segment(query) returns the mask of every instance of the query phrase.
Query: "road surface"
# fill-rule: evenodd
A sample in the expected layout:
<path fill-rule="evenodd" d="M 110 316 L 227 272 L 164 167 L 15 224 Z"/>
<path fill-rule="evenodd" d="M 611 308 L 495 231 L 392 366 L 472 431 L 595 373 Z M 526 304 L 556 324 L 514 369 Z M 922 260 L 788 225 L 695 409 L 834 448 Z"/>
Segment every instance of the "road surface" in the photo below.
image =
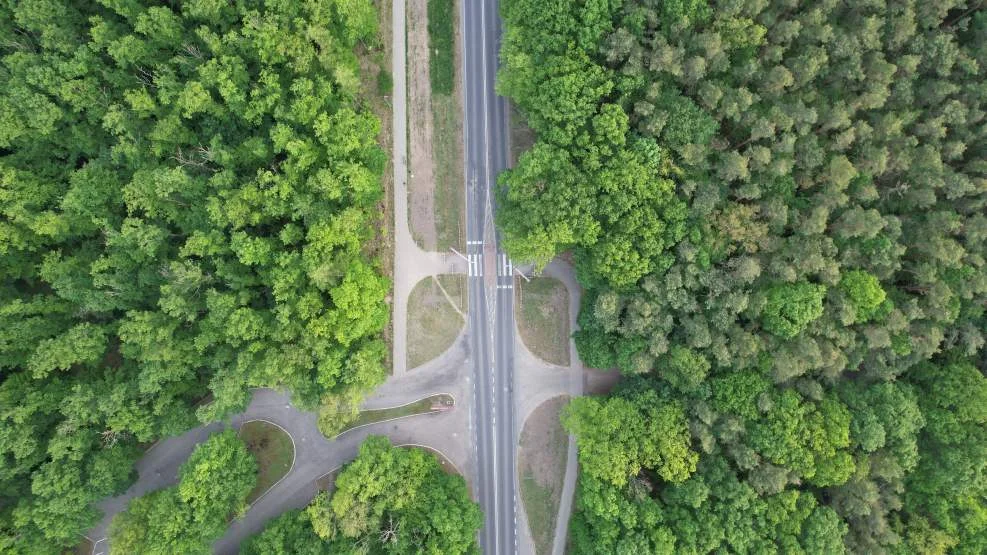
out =
<path fill-rule="evenodd" d="M 498 174 L 507 167 L 507 120 L 506 101 L 494 92 L 501 30 L 497 1 L 462 0 L 460 21 L 463 46 L 465 173 L 467 203 L 467 244 L 469 307 L 469 333 L 474 397 L 471 412 L 477 470 L 477 494 L 486 519 L 480 533 L 480 548 L 488 555 L 517 553 L 516 417 L 513 396 L 514 373 L 513 271 L 510 261 L 498 248 L 498 240 L 493 223 L 493 189 Z"/>

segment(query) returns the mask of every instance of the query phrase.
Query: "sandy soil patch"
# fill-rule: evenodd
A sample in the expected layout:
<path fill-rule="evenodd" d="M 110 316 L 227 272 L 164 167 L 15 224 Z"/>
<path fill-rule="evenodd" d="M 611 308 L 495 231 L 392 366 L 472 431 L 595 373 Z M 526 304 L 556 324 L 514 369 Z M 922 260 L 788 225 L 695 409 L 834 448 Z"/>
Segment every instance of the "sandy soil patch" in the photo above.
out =
<path fill-rule="evenodd" d="M 465 191 L 462 175 L 462 124 L 461 87 L 459 81 L 460 53 L 457 21 L 456 28 L 456 85 L 452 95 L 433 95 L 430 86 L 427 0 L 407 0 L 408 24 L 407 35 L 409 166 L 408 193 L 409 227 L 416 242 L 426 251 L 445 251 L 451 246 L 460 247 L 465 233 L 462 222 Z"/>

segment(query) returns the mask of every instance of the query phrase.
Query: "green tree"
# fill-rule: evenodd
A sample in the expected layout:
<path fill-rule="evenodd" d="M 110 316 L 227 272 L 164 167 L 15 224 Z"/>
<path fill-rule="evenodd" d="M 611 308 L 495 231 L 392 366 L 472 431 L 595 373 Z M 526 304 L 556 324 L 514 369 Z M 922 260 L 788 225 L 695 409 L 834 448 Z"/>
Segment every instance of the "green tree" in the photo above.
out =
<path fill-rule="evenodd" d="M 810 323 L 822 316 L 823 310 L 822 302 L 826 291 L 825 286 L 802 282 L 800 283 L 775 285 L 766 291 L 766 302 L 762 312 L 762 322 L 766 330 L 783 338 L 790 339 L 803 332 Z"/>
<path fill-rule="evenodd" d="M 297 403 L 313 410 L 324 397 L 360 398 L 384 378 L 385 349 L 378 340 L 390 314 L 385 301 L 390 284 L 382 275 L 375 238 L 380 232 L 378 205 L 386 156 L 376 141 L 380 125 L 362 98 L 358 52 L 379 48 L 376 10 L 370 0 L 255 5 L 202 1 L 169 4 L 134 0 L 125 2 L 34 2 L 0 6 L 0 31 L 16 39 L 0 46 L 0 276 L 0 399 L 10 399 L 0 405 L 0 531 L 21 539 L 17 552 L 57 552 L 74 544 L 99 518 L 96 501 L 125 487 L 141 444 L 179 433 L 201 420 L 218 420 L 246 406 L 252 386 L 289 389 Z"/>
<path fill-rule="evenodd" d="M 854 270 L 843 275 L 839 284 L 839 288 L 846 296 L 856 315 L 856 321 L 865 322 L 873 317 L 886 298 L 886 293 L 875 276 L 864 271 Z"/>
<path fill-rule="evenodd" d="M 574 398 L 563 411 L 562 422 L 568 431 L 576 435 L 580 451 L 580 462 L 585 472 L 597 479 L 621 486 L 644 469 L 653 470 L 666 481 L 676 482 L 684 480 L 695 470 L 697 455 L 690 448 L 683 409 L 678 403 L 661 401 L 654 392 L 645 392 L 634 399 L 615 397 L 603 400 L 587 397 Z"/>
<path fill-rule="evenodd" d="M 322 491 L 305 510 L 288 512 L 272 522 L 265 530 L 247 541 L 246 553 L 478 553 L 476 534 L 483 520 L 479 508 L 471 499 L 463 478 L 444 473 L 434 456 L 421 449 L 393 447 L 384 436 L 371 436 L 361 446 L 357 458 L 342 469 L 336 478 L 335 490 L 332 496 Z"/>
<path fill-rule="evenodd" d="M 111 523 L 109 534 L 112 551 L 124 553 L 209 553 L 212 543 L 222 535 L 227 526 L 229 517 L 239 513 L 245 508 L 246 497 L 255 485 L 257 474 L 257 463 L 233 429 L 213 435 L 197 447 L 180 469 L 178 485 L 135 498 L 129 504 L 126 510 L 116 515 Z"/>

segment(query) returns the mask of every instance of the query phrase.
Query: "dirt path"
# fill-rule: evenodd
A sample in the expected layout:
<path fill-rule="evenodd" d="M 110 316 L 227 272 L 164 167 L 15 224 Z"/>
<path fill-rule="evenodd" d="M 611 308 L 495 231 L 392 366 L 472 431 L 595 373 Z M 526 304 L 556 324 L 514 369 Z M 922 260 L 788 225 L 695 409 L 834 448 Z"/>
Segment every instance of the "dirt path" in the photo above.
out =
<path fill-rule="evenodd" d="M 409 146 L 409 222 L 413 236 L 424 250 L 435 251 L 437 243 L 437 231 L 435 223 L 435 182 L 433 137 L 432 98 L 430 85 L 427 0 L 407 0 L 407 20 L 415 23 L 407 31 L 408 67 L 407 74 L 409 107 L 408 122 L 410 139 Z"/>

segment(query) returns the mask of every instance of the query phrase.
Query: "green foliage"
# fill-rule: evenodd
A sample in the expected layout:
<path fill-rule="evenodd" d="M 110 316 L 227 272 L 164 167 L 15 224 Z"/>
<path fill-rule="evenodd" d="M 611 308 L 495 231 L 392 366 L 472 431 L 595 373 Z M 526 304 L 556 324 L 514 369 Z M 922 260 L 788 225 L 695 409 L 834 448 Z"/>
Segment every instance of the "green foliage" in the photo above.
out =
<path fill-rule="evenodd" d="M 371 1 L 233 3 L 204 0 L 193 2 L 21 2 L 0 6 L 0 29 L 13 39 L 0 47 L 0 321 L 0 536 L 21 538 L 15 552 L 54 552 L 71 545 L 99 519 L 94 502 L 125 487 L 141 444 L 194 426 L 195 414 L 208 421 L 244 408 L 251 387 L 269 386 L 290 389 L 296 402 L 314 408 L 324 395 L 358 398 L 383 380 L 384 349 L 378 338 L 388 319 L 388 286 L 368 245 L 376 234 L 385 155 L 375 141 L 380 125 L 359 98 L 359 67 L 354 51 L 359 42 L 376 42 L 377 14 Z M 210 393 L 212 402 L 196 407 Z"/>
<path fill-rule="evenodd" d="M 329 545 L 319 540 L 315 533 L 309 513 L 304 510 L 293 510 L 285 513 L 268 523 L 262 532 L 248 539 L 243 546 L 241 552 L 245 555 L 326 555 L 332 553 Z"/>
<path fill-rule="evenodd" d="M 664 364 L 659 368 L 663 377 L 676 389 L 686 393 L 696 391 L 706 378 L 710 369 L 710 364 L 704 356 L 690 349 L 679 346 L 673 346 Z"/>
<path fill-rule="evenodd" d="M 214 435 L 197 447 L 179 471 L 179 485 L 132 499 L 125 511 L 117 514 L 111 523 L 109 535 L 114 551 L 125 553 L 210 553 L 212 542 L 219 538 L 226 529 L 229 517 L 243 511 L 248 493 L 254 488 L 257 475 L 257 463 L 232 429 Z"/>
<path fill-rule="evenodd" d="M 275 520 L 262 532 L 247 542 L 244 553 L 478 553 L 476 534 L 482 523 L 482 515 L 477 505 L 471 501 L 465 482 L 461 477 L 446 474 L 440 467 L 435 457 L 420 449 L 396 448 L 383 436 L 371 436 L 361 445 L 358 457 L 342 469 L 337 477 L 333 494 L 320 493 L 305 510 L 288 512 Z"/>
<path fill-rule="evenodd" d="M 393 90 L 393 78 L 390 72 L 382 69 L 377 77 L 377 90 L 379 95 L 384 96 L 388 96 L 392 94 Z"/>
<path fill-rule="evenodd" d="M 765 330 L 780 337 L 790 339 L 801 333 L 812 322 L 822 316 L 823 310 L 823 300 L 826 290 L 824 286 L 803 282 L 776 285 L 766 290 L 766 303 L 762 313 L 762 319 Z"/>
<path fill-rule="evenodd" d="M 697 1 L 547 2 L 503 0 L 504 34 L 499 91 L 515 102 L 537 135 L 536 142 L 500 180 L 497 221 L 512 257 L 542 264 L 569 250 L 585 293 L 574 341 L 586 365 L 619 369 L 626 375 L 611 397 L 573 403 L 568 423 L 580 442 L 583 472 L 571 528 L 575 553 L 935 553 L 986 552 L 982 419 L 979 412 L 987 337 L 987 217 L 987 136 L 984 132 L 987 13 L 977 2 L 883 2 Z M 663 481 L 648 458 L 656 431 L 651 415 L 630 401 L 647 391 L 684 410 L 685 442 L 699 453 L 699 463 L 684 481 Z M 656 202 L 653 189 L 668 190 Z M 640 174 L 634 161 L 648 161 Z"/>
<path fill-rule="evenodd" d="M 909 545 L 916 549 L 930 541 L 955 545 L 959 553 L 975 553 L 987 548 L 987 515 L 982 501 L 987 493 L 987 481 L 983 478 L 987 472 L 987 379 L 979 369 L 967 362 L 957 362 L 945 365 L 924 364 L 913 369 L 909 376 L 919 388 L 918 402 L 927 423 L 919 438 L 919 462 L 914 472 L 908 475 L 905 505 L 909 515 L 906 524 Z"/>
<path fill-rule="evenodd" d="M 455 70 L 455 62 L 454 57 L 455 51 L 454 30 L 455 5 L 452 0 L 428 0 L 427 9 L 429 41 L 429 65 L 431 90 L 433 94 L 452 94 L 454 88 Z"/>
<path fill-rule="evenodd" d="M 707 144 L 717 130 L 718 124 L 710 115 L 690 99 L 670 89 L 656 100 L 656 106 L 665 119 L 661 127 L 660 136 L 662 142 L 677 150 L 691 144 L 702 145 Z M 658 120 L 653 125 L 657 126 Z"/>
<path fill-rule="evenodd" d="M 624 486 L 628 480 L 645 468 L 653 470 L 664 480 L 676 482 L 686 479 L 695 469 L 697 454 L 690 449 L 683 408 L 675 403 L 662 401 L 652 390 L 630 399 L 615 397 L 602 400 L 591 397 L 574 398 L 564 410 L 561 420 L 566 429 L 577 436 L 583 470 L 589 475 L 617 486 Z"/>
<path fill-rule="evenodd" d="M 877 277 L 864 271 L 854 270 L 843 275 L 839 284 L 839 288 L 847 297 L 856 314 L 856 321 L 865 322 L 873 317 L 886 298 L 886 294 Z"/>

